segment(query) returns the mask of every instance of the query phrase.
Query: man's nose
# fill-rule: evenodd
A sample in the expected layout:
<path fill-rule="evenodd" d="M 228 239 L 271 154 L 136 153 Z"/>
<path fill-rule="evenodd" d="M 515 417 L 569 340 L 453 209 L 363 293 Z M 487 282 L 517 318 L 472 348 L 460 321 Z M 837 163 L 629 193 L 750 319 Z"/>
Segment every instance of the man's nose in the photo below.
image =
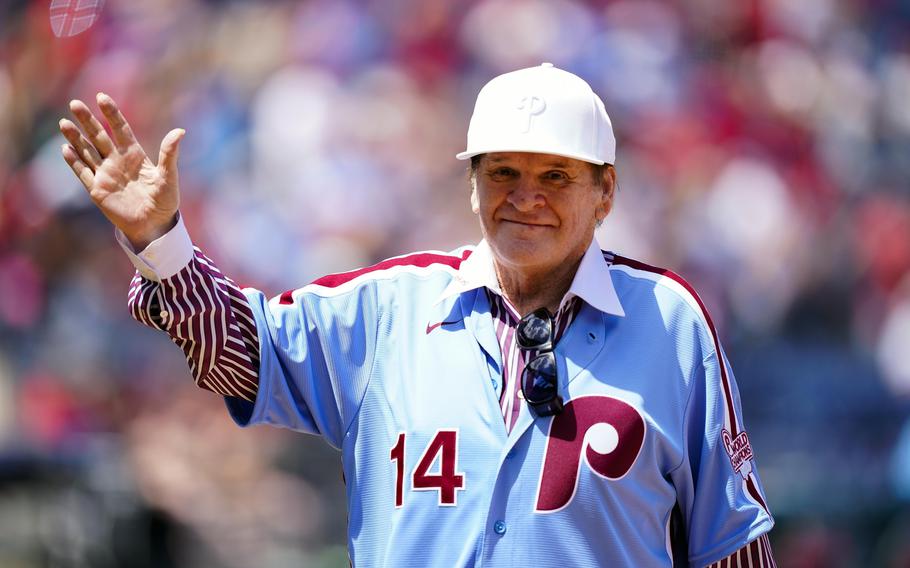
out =
<path fill-rule="evenodd" d="M 545 201 L 543 193 L 538 184 L 533 180 L 522 177 L 509 193 L 508 200 L 517 210 L 524 212 L 533 210 L 544 205 Z"/>

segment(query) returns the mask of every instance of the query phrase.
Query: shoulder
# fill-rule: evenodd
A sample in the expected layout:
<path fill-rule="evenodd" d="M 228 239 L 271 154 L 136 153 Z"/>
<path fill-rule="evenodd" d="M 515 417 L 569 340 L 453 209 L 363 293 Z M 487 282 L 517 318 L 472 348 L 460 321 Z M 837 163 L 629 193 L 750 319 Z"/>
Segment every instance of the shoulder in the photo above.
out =
<path fill-rule="evenodd" d="M 718 347 L 718 334 L 713 320 L 705 304 L 693 286 L 684 278 L 674 271 L 610 252 L 604 251 L 604 257 L 607 262 L 621 301 L 634 311 L 636 303 L 643 301 L 655 303 L 661 314 L 668 319 L 691 321 L 703 330 L 709 342 Z"/>
<path fill-rule="evenodd" d="M 641 261 L 603 250 L 604 258 L 608 265 L 612 274 L 619 273 L 625 275 L 635 285 L 651 288 L 658 292 L 667 292 L 673 294 L 681 301 L 689 305 L 694 309 L 707 313 L 705 306 L 693 286 L 680 275 L 669 269 L 645 263 Z"/>
<path fill-rule="evenodd" d="M 462 262 L 468 258 L 474 250 L 474 246 L 464 246 L 449 252 L 434 250 L 419 251 L 386 259 L 373 265 L 344 272 L 325 275 L 300 288 L 284 292 L 279 298 L 279 303 L 292 303 L 296 294 L 310 294 L 322 297 L 328 297 L 344 295 L 369 285 L 393 284 L 402 280 L 416 279 L 422 281 L 436 278 L 443 287 L 459 269 Z"/>

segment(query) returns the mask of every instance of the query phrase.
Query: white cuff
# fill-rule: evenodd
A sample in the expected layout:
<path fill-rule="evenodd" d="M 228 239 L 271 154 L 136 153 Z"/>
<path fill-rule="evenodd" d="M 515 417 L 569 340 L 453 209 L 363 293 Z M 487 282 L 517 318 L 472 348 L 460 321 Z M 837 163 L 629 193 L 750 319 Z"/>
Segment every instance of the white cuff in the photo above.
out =
<path fill-rule="evenodd" d="M 193 244 L 183 222 L 182 217 L 178 214 L 178 221 L 172 229 L 152 242 L 143 251 L 135 251 L 127 238 L 119 229 L 115 229 L 115 238 L 140 274 L 147 279 L 159 282 L 172 276 L 185 267 L 192 259 L 194 255 Z"/>

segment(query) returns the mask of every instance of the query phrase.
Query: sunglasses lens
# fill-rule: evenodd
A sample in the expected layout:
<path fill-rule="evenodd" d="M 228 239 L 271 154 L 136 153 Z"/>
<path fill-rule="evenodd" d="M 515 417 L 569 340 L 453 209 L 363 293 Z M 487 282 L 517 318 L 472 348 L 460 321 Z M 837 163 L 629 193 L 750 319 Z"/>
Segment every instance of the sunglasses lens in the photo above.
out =
<path fill-rule="evenodd" d="M 528 363 L 523 372 L 522 381 L 522 387 L 525 398 L 530 404 L 538 404 L 552 399 L 556 396 L 557 388 L 557 369 L 555 356 L 551 351 L 537 356 Z"/>
<path fill-rule="evenodd" d="M 527 349 L 539 349 L 548 347 L 552 339 L 552 321 L 547 311 L 539 310 L 522 318 L 518 326 L 517 335 L 517 339 L 520 347 Z"/>

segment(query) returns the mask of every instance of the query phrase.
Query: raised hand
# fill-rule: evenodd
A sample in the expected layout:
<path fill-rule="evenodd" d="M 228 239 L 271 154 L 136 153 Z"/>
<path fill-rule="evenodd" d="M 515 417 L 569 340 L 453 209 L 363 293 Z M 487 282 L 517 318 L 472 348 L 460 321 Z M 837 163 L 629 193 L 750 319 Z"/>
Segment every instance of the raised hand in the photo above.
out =
<path fill-rule="evenodd" d="M 68 119 L 61 119 L 59 124 L 61 132 L 69 143 L 62 146 L 63 157 L 84 186 L 95 204 L 110 221 L 123 232 L 137 250 L 142 250 L 152 241 L 165 233 L 174 226 L 179 203 L 177 163 L 179 144 L 185 133 L 183 129 L 172 129 L 161 142 L 158 163 L 154 165 L 139 143 L 113 99 L 99 92 L 96 101 L 112 131 L 110 137 L 85 103 L 79 100 L 70 101 L 70 109 L 80 127 Z"/>

